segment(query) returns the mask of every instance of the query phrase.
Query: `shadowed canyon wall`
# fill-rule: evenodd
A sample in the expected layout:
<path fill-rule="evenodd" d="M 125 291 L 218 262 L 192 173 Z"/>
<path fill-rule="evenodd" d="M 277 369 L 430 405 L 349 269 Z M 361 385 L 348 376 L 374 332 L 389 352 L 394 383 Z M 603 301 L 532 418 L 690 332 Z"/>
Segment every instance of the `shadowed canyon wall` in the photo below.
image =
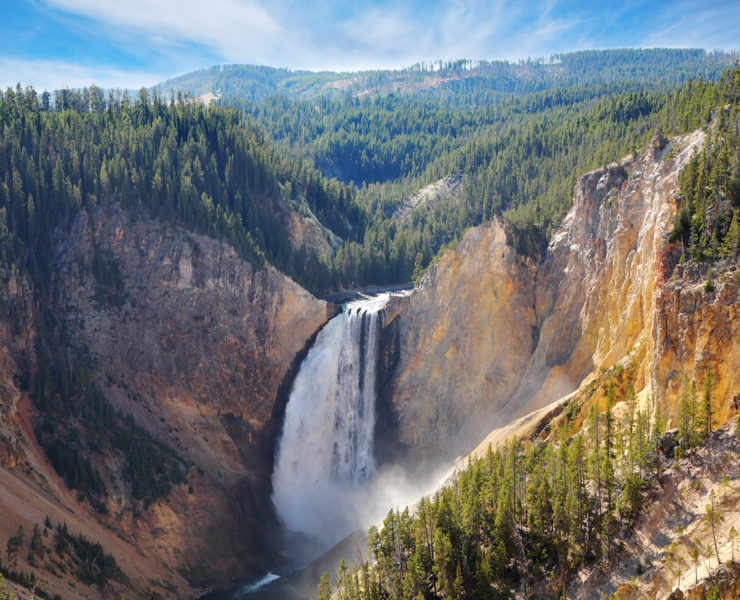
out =
<path fill-rule="evenodd" d="M 82 360 L 114 409 L 131 416 L 157 440 L 176 452 L 187 463 L 186 483 L 173 486 L 170 492 L 147 507 L 132 497 L 116 458 L 89 451 L 90 460 L 106 484 L 105 514 L 98 514 L 64 485 L 34 443 L 34 403 L 19 391 L 33 370 L 36 305 L 30 284 L 18 275 L 3 273 L 0 365 L 3 437 L 0 452 L 5 474 L 24 480 L 32 511 L 7 498 L 9 536 L 20 523 L 28 531 L 47 514 L 69 522 L 72 533 L 80 531 L 112 552 L 128 579 L 128 596 L 147 590 L 182 597 L 192 594 L 182 577 L 192 583 L 224 582 L 230 577 L 262 569 L 271 558 L 270 543 L 277 526 L 269 496 L 275 438 L 281 425 L 287 389 L 310 339 L 336 311 L 336 306 L 320 301 L 269 265 L 257 270 L 237 256 L 233 248 L 221 242 L 146 219 L 133 219 L 112 206 L 78 214 L 68 229 L 57 233 L 49 292 L 58 337 L 74 365 Z M 55 500 L 67 505 L 72 513 L 55 515 L 47 506 Z M 99 264 L 115 276 L 115 285 L 101 285 Z M 34 471 L 20 472 L 31 455 Z"/>

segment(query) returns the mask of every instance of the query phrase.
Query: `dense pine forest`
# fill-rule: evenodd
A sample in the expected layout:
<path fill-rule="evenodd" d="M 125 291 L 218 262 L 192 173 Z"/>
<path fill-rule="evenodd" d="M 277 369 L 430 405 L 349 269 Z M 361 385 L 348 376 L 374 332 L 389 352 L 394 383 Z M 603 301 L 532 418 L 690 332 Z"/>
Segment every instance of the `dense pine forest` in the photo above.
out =
<path fill-rule="evenodd" d="M 277 94 L 258 101 L 234 98 L 222 106 L 208 108 L 181 95 L 165 97 L 142 90 L 134 100 L 125 93 L 105 93 L 98 88 L 39 95 L 31 88 L 8 89 L 0 98 L 3 139 L 0 148 L 0 262 L 28 269 L 40 282 L 50 266 L 51 233 L 81 208 L 114 200 L 123 206 L 226 240 L 257 267 L 267 260 L 318 294 L 340 287 L 408 281 L 420 275 L 438 253 L 458 241 L 466 229 L 502 213 L 524 226 L 553 227 L 568 209 L 576 176 L 644 146 L 657 126 L 667 134 L 684 133 L 709 123 L 713 108 L 732 102 L 732 74 L 725 74 L 717 85 L 700 77 L 670 91 L 667 82 L 684 79 L 688 73 L 717 74 L 723 55 L 673 54 L 610 51 L 602 54 L 580 53 L 558 57 L 565 74 L 542 90 L 518 89 L 494 100 L 479 97 L 480 104 L 458 103 L 432 95 L 389 93 L 355 97 L 306 99 Z M 309 252 L 291 250 L 284 213 L 291 208 L 310 211 L 344 241 L 331 263 Z M 462 181 L 457 191 L 415 208 L 407 218 L 392 218 L 416 190 L 453 174 Z M 630 59 L 636 64 L 634 77 L 661 64 L 659 85 L 626 78 Z M 471 89 L 478 95 L 495 76 L 485 77 L 487 65 Z M 721 131 L 737 115 L 721 115 Z M 692 200 L 682 215 L 683 222 L 694 214 Z M 598 68 L 606 60 L 612 69 Z"/>
<path fill-rule="evenodd" d="M 717 405 L 714 376 L 709 370 L 701 383 L 684 381 L 675 451 L 666 452 L 663 421 L 638 405 L 631 383 L 630 367 L 617 366 L 604 372 L 583 396 L 566 402 L 559 418 L 525 438 L 513 437 L 479 457 L 472 457 L 437 493 L 420 501 L 414 510 L 391 510 L 380 527 L 370 527 L 367 560 L 350 569 L 343 560 L 333 588 L 329 575 L 325 573 L 317 589 L 318 600 L 401 599 L 512 599 L 516 590 L 540 597 L 564 598 L 568 577 L 586 565 L 608 564 L 624 547 L 625 540 L 642 511 L 661 490 L 661 479 L 673 460 L 692 455 L 713 435 Z M 720 503 L 707 505 L 706 522 L 721 523 Z M 642 574 L 650 565 L 639 563 L 636 575 Z M 706 560 L 714 560 L 716 547 Z M 621 411 L 613 410 L 621 402 Z"/>
<path fill-rule="evenodd" d="M 737 99 L 740 92 L 740 69 L 736 68 L 727 78 L 732 78 L 732 83 L 723 99 L 731 103 L 716 110 L 716 121 L 708 134 L 708 142 L 701 153 L 692 159 L 680 176 L 681 206 L 671 237 L 673 241 L 680 240 L 684 251 L 682 258 L 687 257 L 699 262 L 706 260 L 734 259 L 740 251 L 740 157 L 737 152 L 740 147 L 740 104 Z"/>
<path fill-rule="evenodd" d="M 224 240 L 233 245 L 244 257 L 259 267 L 265 259 L 300 279 L 303 272 L 293 270 L 294 261 L 282 216 L 287 208 L 282 201 L 280 184 L 289 178 L 294 184 L 294 193 L 310 200 L 310 207 L 326 225 L 342 236 L 348 234 L 350 222 L 361 222 L 361 215 L 347 186 L 327 180 L 316 172 L 308 172 L 299 161 L 280 158 L 263 140 L 263 132 L 243 120 L 234 109 L 207 109 L 198 103 L 161 100 L 156 94 L 150 98 L 144 89 L 134 102 L 125 94 L 109 94 L 107 99 L 99 88 L 57 94 L 53 108 L 46 93 L 39 97 L 34 89 L 7 89 L 0 99 L 0 121 L 3 125 L 0 163 L 3 174 L 0 186 L 0 262 L 29 270 L 40 282 L 49 269 L 52 231 L 65 223 L 79 210 L 114 200 L 128 210 L 139 211 Z"/>

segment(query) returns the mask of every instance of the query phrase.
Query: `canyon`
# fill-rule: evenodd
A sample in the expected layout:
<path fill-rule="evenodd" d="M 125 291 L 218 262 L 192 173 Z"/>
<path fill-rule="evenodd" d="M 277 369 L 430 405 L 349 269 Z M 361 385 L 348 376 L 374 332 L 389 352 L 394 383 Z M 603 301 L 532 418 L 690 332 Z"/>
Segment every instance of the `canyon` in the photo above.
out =
<path fill-rule="evenodd" d="M 101 543 L 115 558 L 123 574 L 107 591 L 133 597 L 195 597 L 205 590 L 238 577 L 266 572 L 280 557 L 280 524 L 271 501 L 274 456 L 293 380 L 318 334 L 340 308 L 313 296 L 268 264 L 256 269 L 223 242 L 124 211 L 112 203 L 79 213 L 56 235 L 49 292 L 55 330 L 48 332 L 30 279 L 9 269 L 0 273 L 0 479 L 1 530 L 9 538 L 21 524 L 27 532 L 47 517 Z M 490 432 L 590 385 L 615 366 L 625 369 L 640 400 L 674 426 L 683 374 L 699 381 L 709 369 L 717 376 L 718 422 L 733 414 L 732 399 L 740 387 L 740 274 L 736 260 L 717 264 L 714 291 L 704 291 L 705 269 L 679 263 L 680 247 L 667 239 L 677 210 L 678 174 L 704 142 L 703 131 L 667 140 L 657 133 L 648 149 L 577 178 L 572 207 L 547 241 L 542 233 L 521 228 L 501 217 L 468 231 L 456 249 L 445 253 L 407 297 L 393 297 L 379 313 L 375 454 L 379 465 L 401 464 L 410 471 L 447 463 L 471 451 Z M 39 366 L 36 351 L 41 338 L 59 340 L 72 361 L 85 367 L 115 410 L 125 414 L 183 460 L 185 480 L 146 507 L 130 494 L 117 457 L 90 450 L 88 455 L 110 490 L 102 513 L 63 483 L 36 440 L 32 380 Z M 56 577 L 37 568 L 39 584 L 50 591 L 64 584 L 65 598 L 87 598 L 91 590 L 68 575 Z M 324 254 L 332 251 L 321 231 L 300 232 L 303 217 L 291 216 L 295 239 L 314 240 Z M 95 259 L 114 275 L 112 284 L 96 274 Z"/>

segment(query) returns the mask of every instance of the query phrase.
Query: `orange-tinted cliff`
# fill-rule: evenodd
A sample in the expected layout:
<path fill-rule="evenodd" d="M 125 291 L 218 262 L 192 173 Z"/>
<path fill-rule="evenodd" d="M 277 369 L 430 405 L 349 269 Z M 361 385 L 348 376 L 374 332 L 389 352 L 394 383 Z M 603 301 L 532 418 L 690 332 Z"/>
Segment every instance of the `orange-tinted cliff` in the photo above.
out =
<path fill-rule="evenodd" d="M 679 384 L 684 372 L 699 381 L 710 368 L 720 382 L 716 390 L 724 416 L 728 398 L 739 389 L 740 355 L 737 314 L 740 303 L 737 265 L 724 265 L 712 293 L 703 292 L 704 273 L 678 266 L 674 274 L 676 248 L 667 242 L 676 208 L 678 174 L 693 153 L 702 147 L 702 131 L 667 141 L 656 135 L 651 146 L 635 159 L 629 157 L 578 178 L 572 208 L 553 234 L 543 259 L 538 264 L 515 249 L 523 245 L 513 227 L 502 219 L 469 231 L 456 251 L 447 253 L 436 267 L 430 270 L 412 296 L 396 303 L 385 334 L 397 344 L 396 359 L 385 384 L 383 399 L 391 413 L 384 424 L 406 450 L 447 457 L 470 450 L 490 428 L 542 407 L 577 388 L 584 380 L 628 357 L 637 362 L 635 391 L 645 390 L 665 417 L 675 416 Z"/>

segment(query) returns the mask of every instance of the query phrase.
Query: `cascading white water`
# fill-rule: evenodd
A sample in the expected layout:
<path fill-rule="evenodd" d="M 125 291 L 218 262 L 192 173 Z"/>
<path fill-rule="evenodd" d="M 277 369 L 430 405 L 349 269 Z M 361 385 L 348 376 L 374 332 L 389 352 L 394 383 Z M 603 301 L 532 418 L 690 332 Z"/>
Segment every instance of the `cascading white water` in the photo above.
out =
<path fill-rule="evenodd" d="M 352 302 L 323 328 L 301 366 L 294 382 L 286 409 L 284 424 L 273 474 L 273 501 L 283 522 L 289 530 L 307 533 L 328 546 L 362 524 L 362 500 L 375 467 L 373 441 L 375 420 L 376 380 L 376 362 L 380 324 L 380 311 L 387 302 L 389 293 Z"/>

